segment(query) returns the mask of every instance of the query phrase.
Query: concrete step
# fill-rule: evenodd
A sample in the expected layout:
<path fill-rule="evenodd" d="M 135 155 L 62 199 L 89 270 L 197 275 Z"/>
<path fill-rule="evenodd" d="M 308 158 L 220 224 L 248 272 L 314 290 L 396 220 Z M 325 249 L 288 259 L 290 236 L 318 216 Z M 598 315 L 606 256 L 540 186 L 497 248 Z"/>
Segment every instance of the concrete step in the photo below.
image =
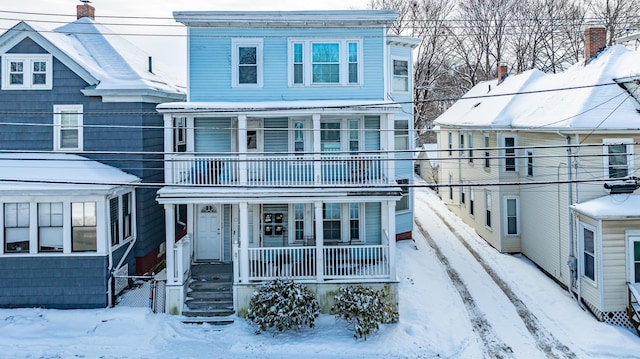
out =
<path fill-rule="evenodd" d="M 189 283 L 189 288 L 195 291 L 197 290 L 210 291 L 214 291 L 218 292 L 223 291 L 232 291 L 233 285 L 231 282 L 221 282 L 199 281 L 193 281 Z"/>
<path fill-rule="evenodd" d="M 202 318 L 213 318 L 225 320 L 229 320 L 233 321 L 233 317 L 234 313 L 233 309 L 229 310 L 230 309 L 186 309 L 182 314 L 184 318 L 188 318 L 191 320 L 202 320 Z"/>
<path fill-rule="evenodd" d="M 234 319 L 231 317 L 218 317 L 212 316 L 214 317 L 202 317 L 184 318 L 180 320 L 186 324 L 195 324 L 202 325 L 200 324 L 219 325 L 229 325 L 234 323 Z"/>
<path fill-rule="evenodd" d="M 188 298 L 185 303 L 187 307 L 191 310 L 212 309 L 233 309 L 233 303 L 232 298 L 226 299 L 218 299 L 196 298 Z"/>
<path fill-rule="evenodd" d="M 233 300 L 233 293 L 230 291 L 203 291 L 199 290 L 197 291 L 190 291 L 187 295 L 188 298 L 199 299 L 224 300 Z"/>

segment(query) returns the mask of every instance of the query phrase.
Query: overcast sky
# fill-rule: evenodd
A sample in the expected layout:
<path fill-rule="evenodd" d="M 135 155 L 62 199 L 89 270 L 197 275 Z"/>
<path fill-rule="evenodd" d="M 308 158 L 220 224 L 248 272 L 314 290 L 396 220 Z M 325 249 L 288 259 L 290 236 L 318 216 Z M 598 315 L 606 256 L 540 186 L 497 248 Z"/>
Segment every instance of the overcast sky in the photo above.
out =
<path fill-rule="evenodd" d="M 175 22 L 172 16 L 172 11 L 220 11 L 231 10 L 235 11 L 300 10 L 365 9 L 371 0 L 179 0 L 92 0 L 91 5 L 96 8 L 96 21 L 107 26 L 116 33 L 129 34 L 126 38 L 152 55 L 155 61 L 160 61 L 175 69 L 175 74 L 184 77 L 186 73 L 186 31 L 182 25 Z M 77 5 L 82 3 L 78 0 L 0 0 L 0 30 L 4 32 L 19 21 L 24 20 L 46 29 L 52 29 L 75 20 Z M 139 26 L 142 24 L 154 26 Z M 128 18 L 117 18 L 123 16 Z"/>

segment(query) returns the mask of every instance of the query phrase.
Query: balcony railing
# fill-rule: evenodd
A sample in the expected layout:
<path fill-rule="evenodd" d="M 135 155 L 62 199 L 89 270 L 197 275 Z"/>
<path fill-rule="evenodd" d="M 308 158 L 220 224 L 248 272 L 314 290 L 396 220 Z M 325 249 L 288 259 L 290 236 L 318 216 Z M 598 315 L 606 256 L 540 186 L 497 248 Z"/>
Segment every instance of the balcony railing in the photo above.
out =
<path fill-rule="evenodd" d="M 250 248 L 248 253 L 249 271 L 249 281 L 260 281 L 278 278 L 289 278 L 299 280 L 312 280 L 316 279 L 321 270 L 324 279 L 390 279 L 389 247 L 385 245 L 352 245 L 350 246 L 331 246 L 323 247 L 324 260 L 320 267 L 316 260 L 316 247 L 307 246 L 301 247 L 284 247 Z"/>
<path fill-rule="evenodd" d="M 389 180 L 385 173 L 385 157 L 379 154 L 367 155 L 329 154 L 318 158 L 311 155 L 299 156 L 276 156 L 272 155 L 252 156 L 187 156 L 181 155 L 175 156 L 171 162 L 172 169 L 172 184 L 184 184 L 224 186 L 294 186 L 319 184 L 342 185 L 385 184 Z"/>

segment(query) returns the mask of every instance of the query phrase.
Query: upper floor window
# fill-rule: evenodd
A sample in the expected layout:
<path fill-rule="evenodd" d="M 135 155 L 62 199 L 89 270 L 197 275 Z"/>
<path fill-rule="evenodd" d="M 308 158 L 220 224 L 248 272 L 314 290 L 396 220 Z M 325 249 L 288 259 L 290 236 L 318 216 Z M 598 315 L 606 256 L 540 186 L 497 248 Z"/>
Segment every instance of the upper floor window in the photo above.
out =
<path fill-rule="evenodd" d="M 448 146 L 448 155 L 450 156 L 452 155 L 453 141 L 453 134 L 452 132 L 448 132 L 448 142 L 447 140 Z"/>
<path fill-rule="evenodd" d="M 407 120 L 395 120 L 394 125 L 394 143 L 395 141 L 394 150 L 409 150 L 409 125 Z"/>
<path fill-rule="evenodd" d="M 393 65 L 392 90 L 394 92 L 409 92 L 409 64 L 408 60 L 404 59 L 392 59 Z"/>
<path fill-rule="evenodd" d="M 289 67 L 289 81 L 291 86 L 330 85 L 356 85 L 361 84 L 362 60 L 360 40 L 345 40 L 330 41 L 292 40 L 290 44 Z"/>
<path fill-rule="evenodd" d="M 606 139 L 602 142 L 606 145 L 603 147 L 604 155 L 605 178 L 623 178 L 629 176 L 633 165 L 632 160 L 633 162 L 633 140 L 629 138 L 623 139 Z"/>
<path fill-rule="evenodd" d="M 50 90 L 52 87 L 52 56 L 48 54 L 2 54 L 3 62 L 2 72 L 3 76 L 2 83 L 2 89 L 7 90 Z"/>
<path fill-rule="evenodd" d="M 533 153 L 533 151 L 532 149 L 528 149 L 526 152 L 527 170 L 527 176 L 529 177 L 533 177 L 534 175 Z"/>
<path fill-rule="evenodd" d="M 491 193 L 490 191 L 485 190 L 484 194 L 485 206 L 485 226 L 489 228 L 491 228 L 492 223 L 491 222 L 492 203 L 491 200 L 492 200 Z"/>
<path fill-rule="evenodd" d="M 471 132 L 469 132 L 467 138 L 468 136 L 468 153 L 469 163 L 473 163 L 473 133 Z"/>
<path fill-rule="evenodd" d="M 362 118 L 350 118 L 348 119 L 333 119 L 322 121 L 320 125 L 321 132 L 320 133 L 320 148 L 322 153 L 348 151 L 354 154 L 361 150 L 361 143 L 363 124 Z M 305 132 L 301 131 L 301 135 Z"/>
<path fill-rule="evenodd" d="M 263 68 L 262 51 L 263 45 L 261 39 L 234 39 L 232 42 L 233 46 L 232 59 L 233 66 L 232 70 L 233 82 L 233 87 L 262 87 L 262 76 Z"/>
<path fill-rule="evenodd" d="M 186 152 L 187 130 L 186 121 L 186 117 L 178 117 L 174 119 L 174 152 Z"/>
<path fill-rule="evenodd" d="M 514 136 L 508 136 L 503 138 L 504 144 L 504 170 L 507 172 L 516 172 L 516 159 L 515 152 L 516 140 Z"/>
<path fill-rule="evenodd" d="M 484 167 L 486 168 L 490 168 L 490 152 L 489 148 L 490 142 L 489 137 L 486 133 L 483 138 L 484 154 Z"/>
<path fill-rule="evenodd" d="M 400 211 L 404 211 L 410 209 L 409 194 L 409 186 L 408 188 L 409 180 L 407 179 L 398 179 L 397 182 L 399 186 L 400 184 L 402 197 L 403 198 L 399 199 L 396 203 L 396 212 Z"/>
<path fill-rule="evenodd" d="M 62 151 L 82 151 L 83 147 L 83 105 L 54 105 L 54 149 Z"/>

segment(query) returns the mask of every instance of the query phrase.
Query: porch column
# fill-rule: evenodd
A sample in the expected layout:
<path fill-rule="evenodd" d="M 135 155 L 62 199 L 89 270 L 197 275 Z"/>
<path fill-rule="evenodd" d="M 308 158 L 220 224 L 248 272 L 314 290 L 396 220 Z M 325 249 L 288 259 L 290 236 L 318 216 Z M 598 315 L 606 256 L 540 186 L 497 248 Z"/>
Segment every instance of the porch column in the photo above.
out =
<path fill-rule="evenodd" d="M 239 241 L 240 247 L 240 258 L 239 269 L 241 281 L 244 285 L 248 283 L 249 269 L 249 257 L 248 259 L 249 251 L 249 239 L 248 202 L 241 202 L 239 205 L 239 225 L 240 237 Z M 234 261 L 234 267 L 236 265 Z"/>
<path fill-rule="evenodd" d="M 174 140 L 173 136 L 174 132 L 173 127 L 173 118 L 171 114 L 167 113 L 163 114 L 164 126 L 164 180 L 165 184 L 173 184 L 173 164 L 171 160 L 173 153 L 173 142 Z"/>
<path fill-rule="evenodd" d="M 395 214 L 396 200 L 388 200 L 387 203 L 387 215 L 389 226 L 388 236 L 389 258 L 390 279 L 395 281 L 396 277 L 396 212 Z"/>
<path fill-rule="evenodd" d="M 239 163 L 239 180 L 241 185 L 246 185 L 248 178 L 247 148 L 247 119 L 246 115 L 238 115 L 237 119 L 238 121 L 238 141 Z"/>
<path fill-rule="evenodd" d="M 167 284 L 175 283 L 176 280 L 175 273 L 174 248 L 175 244 L 175 204 L 164 204 L 165 216 L 165 228 L 166 232 L 165 245 L 166 268 L 167 280 Z"/>
<path fill-rule="evenodd" d="M 321 114 L 313 114 L 312 117 L 313 135 L 313 139 L 314 173 L 314 181 L 317 185 L 322 182 L 322 168 L 320 160 L 321 160 L 321 141 L 320 122 Z"/>
<path fill-rule="evenodd" d="M 324 241 L 323 234 L 323 223 L 322 202 L 314 202 L 315 216 L 315 224 L 316 236 L 315 240 L 316 250 L 316 278 L 318 282 L 323 281 L 324 279 L 324 264 L 323 241 Z"/>

